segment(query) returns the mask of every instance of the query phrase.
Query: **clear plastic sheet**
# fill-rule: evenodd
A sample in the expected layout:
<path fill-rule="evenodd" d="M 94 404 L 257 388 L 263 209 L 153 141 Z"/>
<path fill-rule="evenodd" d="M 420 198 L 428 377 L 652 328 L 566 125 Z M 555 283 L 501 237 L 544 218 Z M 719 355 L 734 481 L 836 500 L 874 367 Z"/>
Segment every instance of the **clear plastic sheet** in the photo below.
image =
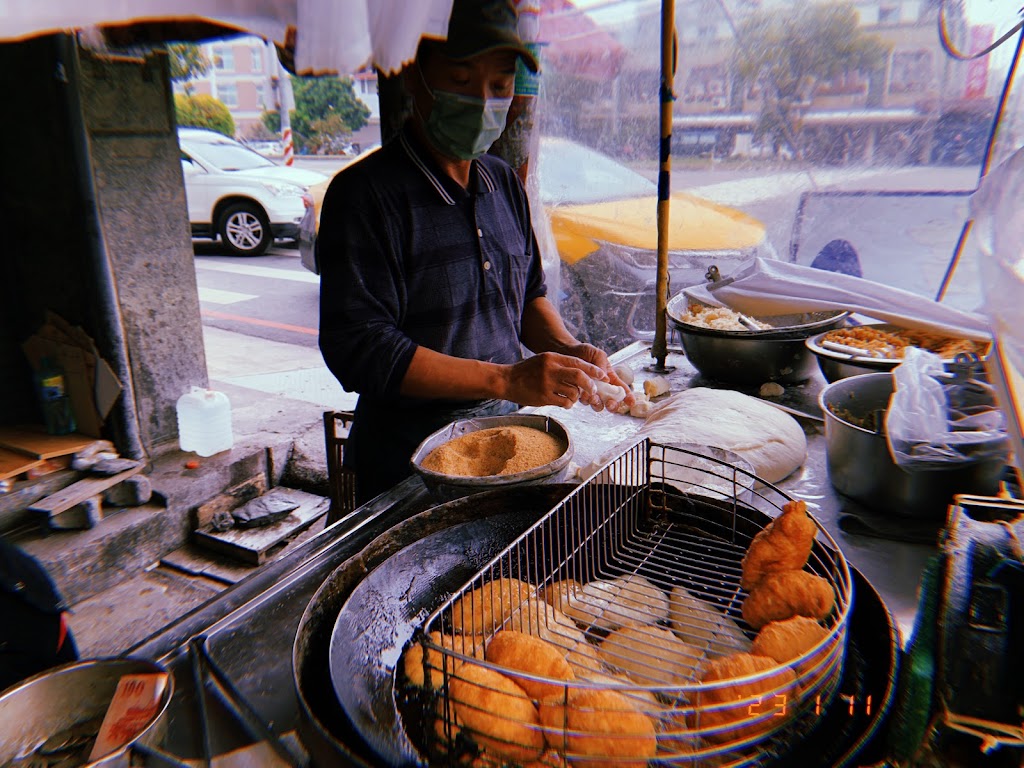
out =
<path fill-rule="evenodd" d="M 893 459 L 903 469 L 934 469 L 938 466 L 1000 458 L 1006 460 L 1008 453 L 1004 415 L 997 405 L 994 390 L 986 383 L 970 377 L 968 367 L 957 373 L 947 373 L 941 357 L 933 353 L 913 347 L 906 349 L 904 362 L 893 370 L 895 388 L 886 417 L 886 436 Z"/>

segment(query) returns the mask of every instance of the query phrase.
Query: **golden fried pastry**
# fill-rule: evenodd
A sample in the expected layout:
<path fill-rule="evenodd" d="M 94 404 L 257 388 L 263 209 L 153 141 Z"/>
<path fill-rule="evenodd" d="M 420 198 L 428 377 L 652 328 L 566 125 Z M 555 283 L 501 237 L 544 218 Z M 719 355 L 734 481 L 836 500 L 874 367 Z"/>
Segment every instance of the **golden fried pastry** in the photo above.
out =
<path fill-rule="evenodd" d="M 434 631 L 428 635 L 432 643 L 468 656 L 484 659 L 485 638 L 481 636 L 467 635 L 453 636 Z M 403 654 L 403 670 L 408 681 L 414 686 L 423 687 L 425 682 L 424 645 L 417 642 L 408 647 Z M 432 648 L 427 652 L 427 665 L 430 670 L 430 687 L 435 688 L 442 687 L 444 680 L 444 674 L 442 670 L 442 653 Z M 448 663 L 447 675 L 451 675 L 463 662 L 451 656 L 446 656 Z"/>
<path fill-rule="evenodd" d="M 528 598 L 534 595 L 534 588 L 527 583 L 513 578 L 502 577 L 489 582 L 463 596 L 451 606 L 453 631 L 462 634 L 491 634 Z"/>
<path fill-rule="evenodd" d="M 742 604 L 742 614 L 745 621 L 757 630 L 773 621 L 781 621 L 797 616 L 804 616 L 819 620 L 826 618 L 833 609 L 835 601 L 834 591 L 830 583 L 825 579 L 805 571 L 795 570 L 768 574 L 756 585 Z"/>
<path fill-rule="evenodd" d="M 808 560 L 817 528 L 813 520 L 807 515 L 805 502 L 801 500 L 784 504 L 782 513 L 755 536 L 748 548 L 742 562 L 741 586 L 748 591 L 767 574 L 781 571 L 802 569 Z"/>
<path fill-rule="evenodd" d="M 547 641 L 558 645 L 565 651 L 586 640 L 584 633 L 579 629 L 574 621 L 557 609 L 538 597 L 529 597 L 512 613 L 504 626 L 506 628 L 537 636 Z"/>
<path fill-rule="evenodd" d="M 795 673 L 787 667 L 777 665 L 773 659 L 744 653 L 738 653 L 708 661 L 704 666 L 700 678 L 703 683 L 723 681 L 771 671 L 766 677 L 758 680 L 715 688 L 703 688 L 697 693 L 691 725 L 707 739 L 719 743 L 748 738 L 777 726 L 792 713 Z M 706 730 L 723 728 L 710 734 Z"/>
<path fill-rule="evenodd" d="M 677 585 L 671 592 L 669 602 L 669 620 L 673 630 L 678 638 L 689 645 L 702 649 L 706 648 L 711 656 L 715 656 L 750 650 L 750 641 L 735 622 L 710 602 L 698 598 L 681 585 Z"/>
<path fill-rule="evenodd" d="M 560 696 L 547 699 L 540 706 L 540 719 L 546 729 L 545 736 L 550 746 L 568 758 L 572 766 L 615 766 L 619 768 L 645 768 L 649 759 L 656 755 L 657 741 L 654 719 L 639 711 L 629 699 L 612 690 L 572 688 L 565 699 Z"/>
<path fill-rule="evenodd" d="M 586 583 L 579 590 L 569 594 L 560 606 L 561 611 L 583 627 L 594 627 L 609 631 L 631 624 L 643 625 L 656 623 L 668 617 L 668 599 L 666 593 L 641 575 L 632 575 L 609 580 L 597 580 Z"/>
<path fill-rule="evenodd" d="M 566 655 L 566 660 L 570 665 L 578 676 L 588 672 L 601 672 L 604 668 L 599 658 L 597 647 L 584 639 L 576 644 Z"/>
<path fill-rule="evenodd" d="M 795 616 L 787 620 L 770 622 L 763 627 L 753 641 L 751 653 L 755 655 L 766 656 L 781 664 L 786 663 L 797 658 L 815 646 L 830 633 L 814 619 L 803 616 Z"/>
<path fill-rule="evenodd" d="M 599 657 L 608 665 L 622 672 L 635 682 L 642 685 L 673 684 L 684 684 L 693 680 L 701 657 L 701 651 L 681 641 L 668 629 L 657 626 L 631 627 L 621 628 L 609 634 L 599 647 Z"/>
<path fill-rule="evenodd" d="M 554 683 L 542 682 L 515 675 L 513 671 L 559 680 L 570 681 L 575 679 L 574 671 L 565 659 L 563 650 L 539 637 L 511 630 L 500 630 L 489 642 L 485 656 L 485 660 L 509 670 L 505 673 L 533 698 L 537 700 L 562 693 L 565 687 Z"/>
<path fill-rule="evenodd" d="M 571 596 L 575 596 L 578 592 L 582 590 L 582 584 L 575 579 L 570 578 L 556 581 L 542 588 L 538 591 L 538 595 L 544 599 L 548 604 L 557 609 L 561 610 L 563 603 Z"/>
<path fill-rule="evenodd" d="M 606 686 L 630 700 L 637 711 L 651 714 L 660 712 L 664 707 L 655 693 L 639 688 L 636 683 L 628 678 L 588 670 L 585 674 L 577 675 L 577 679 Z"/>
<path fill-rule="evenodd" d="M 508 677 L 491 669 L 474 664 L 464 663 L 449 683 L 449 698 L 453 705 L 458 726 L 489 754 L 519 762 L 526 762 L 539 758 L 544 748 L 545 739 L 541 729 L 537 710 L 524 690 Z"/>

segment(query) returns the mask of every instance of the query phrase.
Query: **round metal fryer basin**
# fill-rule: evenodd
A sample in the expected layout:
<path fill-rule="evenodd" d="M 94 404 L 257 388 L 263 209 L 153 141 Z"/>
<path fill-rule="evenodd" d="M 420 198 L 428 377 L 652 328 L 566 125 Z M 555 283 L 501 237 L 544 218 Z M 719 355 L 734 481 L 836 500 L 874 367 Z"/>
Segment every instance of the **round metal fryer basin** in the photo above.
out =
<path fill-rule="evenodd" d="M 328 646 L 340 607 L 351 596 L 369 562 L 378 562 L 383 553 L 402 546 L 398 539 L 410 542 L 404 545 L 419 551 L 421 539 L 416 535 L 447 519 L 448 537 L 463 540 L 468 532 L 466 517 L 477 518 L 468 498 L 427 511 L 408 522 L 414 530 L 402 531 L 377 552 L 366 551 L 333 574 L 310 603 L 300 625 L 293 652 L 296 687 L 303 716 L 302 736 L 317 765 L 332 765 L 342 758 L 349 764 L 379 765 L 382 757 L 366 745 L 332 695 L 325 670 Z M 838 691 L 845 695 L 872 696 L 874 706 L 851 713 L 840 703 L 822 713 L 822 724 L 791 749 L 793 759 L 807 759 L 801 763 L 788 763 L 785 758 L 778 764 L 809 764 L 825 754 L 833 765 L 842 766 L 877 750 L 874 736 L 884 722 L 891 708 L 900 642 L 895 623 L 878 595 L 855 569 L 851 568 L 856 596 L 850 619 L 850 650 Z M 393 665 L 379 664 L 369 668 L 358 667 L 347 678 L 349 684 L 386 703 L 385 711 L 394 711 L 395 678 Z M 544 488 L 533 488 L 533 500 L 541 505 L 532 510 L 520 495 L 509 499 L 524 516 L 536 519 L 557 501 L 557 494 L 544 501 Z M 484 537 L 495 536 L 493 544 L 495 553 L 509 544 L 514 535 L 497 524 Z M 488 495 L 497 504 L 485 504 L 481 514 L 506 514 L 510 506 L 498 500 L 509 493 Z M 413 555 L 426 570 L 433 570 L 433 564 Z M 515 526 L 525 528 L 530 522 L 522 519 Z M 440 594 L 433 601 L 442 601 L 446 595 Z M 411 630 L 399 630 L 396 634 L 406 634 Z M 321 683 L 319 691 L 315 690 L 317 679 Z"/>

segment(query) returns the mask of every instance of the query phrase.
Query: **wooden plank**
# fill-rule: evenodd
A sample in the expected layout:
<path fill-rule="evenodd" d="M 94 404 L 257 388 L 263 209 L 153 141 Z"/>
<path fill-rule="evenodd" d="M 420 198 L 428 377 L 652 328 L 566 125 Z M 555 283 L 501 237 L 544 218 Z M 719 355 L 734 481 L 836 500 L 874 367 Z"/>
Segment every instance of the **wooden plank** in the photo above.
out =
<path fill-rule="evenodd" d="M 18 476 L 36 467 L 43 465 L 47 460 L 29 456 L 27 454 L 0 447 L 0 480 L 3 480 Z"/>
<path fill-rule="evenodd" d="M 191 575 L 203 576 L 227 584 L 234 584 L 252 573 L 253 565 L 221 557 L 192 541 L 177 549 L 164 555 L 159 562 L 163 565 Z"/>
<path fill-rule="evenodd" d="M 0 447 L 22 452 L 39 459 L 47 459 L 76 453 L 96 442 L 97 438 L 77 433 L 65 435 L 49 435 L 42 426 L 27 425 L 27 426 L 6 427 L 0 428 Z"/>
<path fill-rule="evenodd" d="M 269 490 L 265 473 L 261 472 L 218 495 L 196 508 L 196 516 L 195 523 L 196 527 L 202 529 L 210 524 L 215 514 L 219 512 L 230 511 L 245 503 L 262 495 Z"/>
<path fill-rule="evenodd" d="M 142 471 L 145 465 L 140 462 L 138 466 L 109 477 L 88 477 L 78 481 L 58 492 L 34 503 L 28 508 L 30 512 L 44 513 L 51 516 L 67 510 L 91 498 L 100 494 L 105 490 Z"/>
<path fill-rule="evenodd" d="M 299 507 L 282 520 L 266 527 L 249 529 L 233 528 L 223 532 L 216 532 L 209 526 L 194 530 L 195 541 L 203 546 L 254 565 L 262 565 L 270 555 L 272 550 L 282 545 L 309 526 L 326 513 L 330 504 L 330 499 L 294 489 L 279 487 L 268 493 L 299 503 Z"/>

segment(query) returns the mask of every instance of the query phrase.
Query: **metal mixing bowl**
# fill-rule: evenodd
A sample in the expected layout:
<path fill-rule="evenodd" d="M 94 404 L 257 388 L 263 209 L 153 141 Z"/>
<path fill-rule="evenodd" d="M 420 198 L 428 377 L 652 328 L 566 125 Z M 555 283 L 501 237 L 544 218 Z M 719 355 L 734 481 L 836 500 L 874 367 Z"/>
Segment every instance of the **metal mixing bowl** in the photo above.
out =
<path fill-rule="evenodd" d="M 891 456 L 882 424 L 893 390 L 893 375 L 889 373 L 868 373 L 842 379 L 826 386 L 818 396 L 825 419 L 827 462 L 830 479 L 837 491 L 873 510 L 899 516 L 921 518 L 943 518 L 955 494 L 994 495 L 998 490 L 1005 462 L 1001 459 L 964 460 L 960 463 L 944 463 L 933 468 L 909 472 L 897 465 Z M 872 418 L 879 427 L 874 430 L 860 426 Z M 834 408 L 843 413 L 843 419 L 835 413 Z"/>
<path fill-rule="evenodd" d="M 566 479 L 570 471 L 569 467 L 574 451 L 572 440 L 565 425 L 555 419 L 545 415 L 512 413 L 508 415 L 456 421 L 431 434 L 418 446 L 411 459 L 411 465 L 415 473 L 421 477 L 429 490 L 439 497 L 452 499 L 471 493 L 502 487 L 541 482 L 560 482 Z M 530 470 L 513 474 L 476 477 L 446 475 L 422 467 L 423 460 L 436 448 L 462 435 L 486 429 L 510 426 L 526 426 L 550 433 L 558 439 L 564 447 L 563 452 L 553 461 Z"/>
<path fill-rule="evenodd" d="M 122 676 L 128 674 L 166 673 L 166 669 L 148 660 L 128 658 L 79 661 L 53 668 L 22 681 L 0 694 L 0 765 L 5 765 L 23 755 L 29 754 L 50 738 L 75 726 L 104 716 Z M 159 741 L 162 719 L 173 692 L 173 677 L 168 677 L 157 712 L 131 743 L 155 743 Z M 91 762 L 87 766 L 129 766 L 129 744 Z"/>
<path fill-rule="evenodd" d="M 679 335 L 685 354 L 696 369 L 705 377 L 723 382 L 746 385 L 759 385 L 769 381 L 785 384 L 797 383 L 812 377 L 815 367 L 815 358 L 804 342 L 809 336 L 842 326 L 850 313 L 842 311 L 806 313 L 756 318 L 772 325 L 770 329 L 754 331 L 729 331 L 712 329 L 686 323 L 681 319 L 689 308 L 689 298 L 684 294 L 678 294 L 669 302 L 667 313 Z"/>
<path fill-rule="evenodd" d="M 828 329 L 806 339 L 806 345 L 816 358 L 822 374 L 827 382 L 834 382 L 847 377 L 876 372 L 890 372 L 901 363 L 902 359 L 875 358 L 855 356 L 823 347 L 822 342 L 828 331 L 834 329 Z M 901 330 L 900 326 L 887 323 L 872 323 L 863 326 L 885 331 Z M 952 365 L 954 360 L 945 360 L 947 371 Z M 976 375 L 983 373 L 980 369 Z"/>

